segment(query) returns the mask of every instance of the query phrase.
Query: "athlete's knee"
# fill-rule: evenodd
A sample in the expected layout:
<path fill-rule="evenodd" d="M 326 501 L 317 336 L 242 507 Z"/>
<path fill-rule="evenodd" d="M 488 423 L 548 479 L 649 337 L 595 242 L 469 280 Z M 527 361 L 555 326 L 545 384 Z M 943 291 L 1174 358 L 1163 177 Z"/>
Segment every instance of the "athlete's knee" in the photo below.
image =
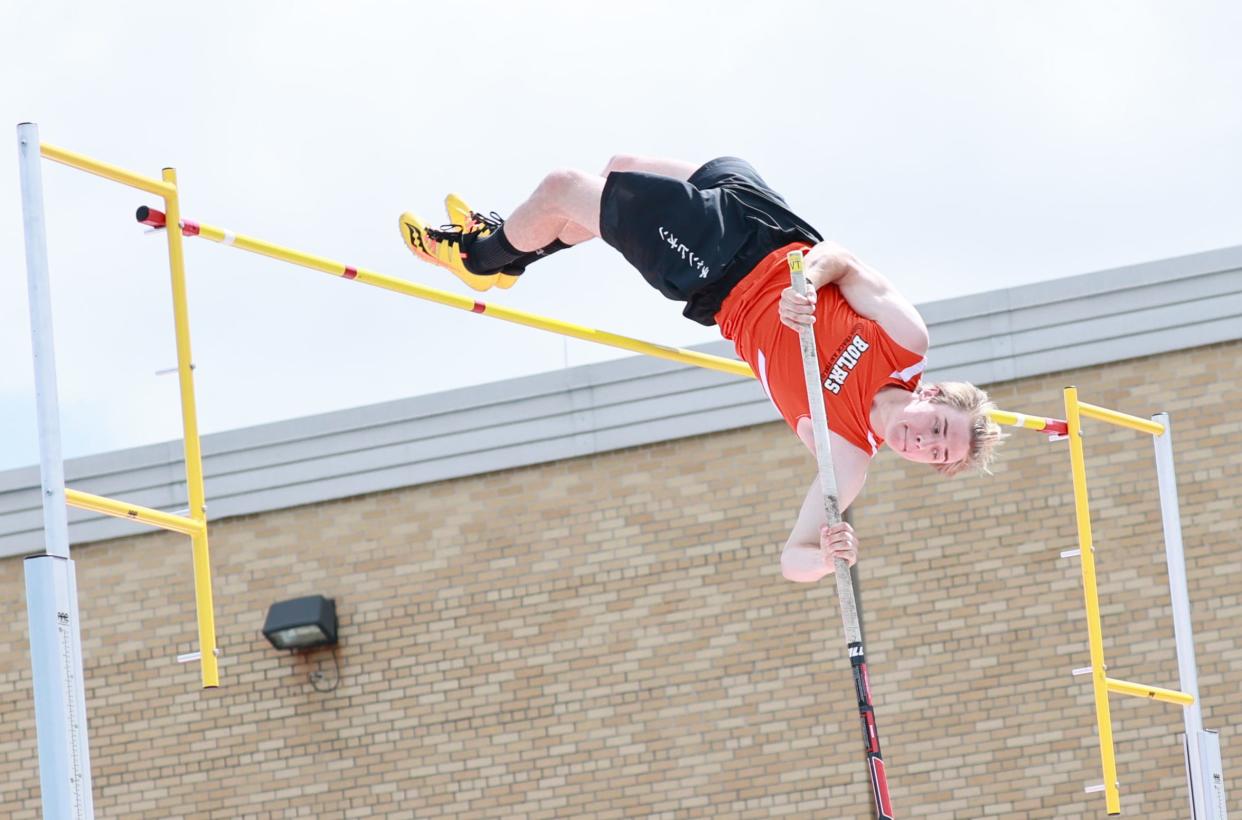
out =
<path fill-rule="evenodd" d="M 560 168 L 552 171 L 543 178 L 533 194 L 532 199 L 539 199 L 547 205 L 554 207 L 573 193 L 589 175 L 582 171 L 570 168 Z"/>

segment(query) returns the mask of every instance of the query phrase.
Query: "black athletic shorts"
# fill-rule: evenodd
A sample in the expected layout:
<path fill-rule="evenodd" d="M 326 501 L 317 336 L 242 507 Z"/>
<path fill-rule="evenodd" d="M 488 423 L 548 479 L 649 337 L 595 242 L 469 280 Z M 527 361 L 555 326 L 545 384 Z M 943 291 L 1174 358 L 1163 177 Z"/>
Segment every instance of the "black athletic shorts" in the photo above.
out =
<path fill-rule="evenodd" d="M 612 172 L 607 178 L 601 199 L 600 236 L 639 270 L 647 281 L 669 299 L 687 302 L 683 315 L 706 326 L 715 324 L 714 317 L 730 290 L 770 252 L 793 242 L 802 241 L 812 245 L 822 240 L 819 232 L 791 211 L 783 198 L 770 187 L 747 161 L 732 157 L 722 157 L 707 162 L 686 181 L 644 172 Z"/>

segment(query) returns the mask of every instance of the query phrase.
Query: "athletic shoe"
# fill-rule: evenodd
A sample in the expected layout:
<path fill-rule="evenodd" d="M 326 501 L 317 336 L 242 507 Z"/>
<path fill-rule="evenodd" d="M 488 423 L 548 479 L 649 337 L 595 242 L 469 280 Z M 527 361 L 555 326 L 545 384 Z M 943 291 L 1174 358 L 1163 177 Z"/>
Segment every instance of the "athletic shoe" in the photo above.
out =
<path fill-rule="evenodd" d="M 446 196 L 444 203 L 449 223 L 461 226 L 464 232 L 477 233 L 480 238 L 490 235 L 498 231 L 505 221 L 493 211 L 489 217 L 473 211 L 459 195 L 451 193 Z M 524 267 L 500 272 L 495 279 L 495 286 L 504 289 L 510 289 L 524 271 Z"/>
<path fill-rule="evenodd" d="M 479 231 L 469 232 L 459 225 L 450 225 L 435 229 L 429 228 L 414 214 L 407 212 L 401 215 L 399 222 L 403 240 L 412 253 L 422 260 L 448 269 L 470 288 L 477 291 L 487 291 L 497 283 L 498 274 L 476 274 L 466 268 L 464 260 L 469 254 L 469 248 L 480 236 Z"/>

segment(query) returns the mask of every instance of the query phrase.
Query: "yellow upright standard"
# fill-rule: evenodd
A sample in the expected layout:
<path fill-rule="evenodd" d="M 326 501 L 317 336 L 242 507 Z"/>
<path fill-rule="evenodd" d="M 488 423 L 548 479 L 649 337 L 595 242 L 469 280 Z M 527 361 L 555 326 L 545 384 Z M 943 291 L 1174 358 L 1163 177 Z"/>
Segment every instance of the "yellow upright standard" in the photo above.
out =
<path fill-rule="evenodd" d="M 192 545 L 202 684 L 205 688 L 218 686 L 218 675 L 210 565 L 206 526 L 206 506 L 200 440 L 197 420 L 189 326 L 182 236 L 179 231 L 167 231 L 174 317 L 189 507 L 189 517 L 204 526 L 191 536 Z M 175 169 L 165 167 L 162 178 L 172 189 L 164 198 L 168 214 L 175 220 L 181 219 Z"/>
<path fill-rule="evenodd" d="M 1080 562 L 1087 620 L 1092 682 L 1103 773 L 1107 812 L 1111 815 L 1120 814 L 1120 803 L 1103 646 L 1102 633 L 1086 481 L 1084 452 L 1082 440 L 1081 416 L 1076 387 L 1067 387 L 1064 392 L 1071 460 L 1071 466 L 1078 534 L 1081 556 Z"/>
<path fill-rule="evenodd" d="M 1083 416 L 1156 436 L 1165 434 L 1165 426 L 1153 420 L 1145 419 L 1079 401 L 1076 387 L 1067 387 L 1064 393 L 1078 536 L 1091 665 L 1091 675 L 1104 781 L 1103 786 L 1109 815 L 1121 814 L 1109 699 L 1109 692 L 1160 701 L 1186 707 L 1193 706 L 1196 697 L 1190 693 L 1132 682 L 1108 677 L 1104 656 L 1094 548 L 1087 493 L 1082 423 Z"/>
<path fill-rule="evenodd" d="M 67 489 L 66 500 L 70 505 L 190 535 L 193 555 L 201 681 L 203 688 L 217 687 L 219 683 L 201 450 L 196 414 L 182 235 L 177 231 L 167 231 L 171 281 L 189 507 L 188 517 L 154 510 L 130 503 Z M 175 220 L 181 218 L 175 170 L 164 168 L 162 180 L 158 180 L 45 143 L 39 147 L 43 157 L 162 197 L 168 214 Z"/>

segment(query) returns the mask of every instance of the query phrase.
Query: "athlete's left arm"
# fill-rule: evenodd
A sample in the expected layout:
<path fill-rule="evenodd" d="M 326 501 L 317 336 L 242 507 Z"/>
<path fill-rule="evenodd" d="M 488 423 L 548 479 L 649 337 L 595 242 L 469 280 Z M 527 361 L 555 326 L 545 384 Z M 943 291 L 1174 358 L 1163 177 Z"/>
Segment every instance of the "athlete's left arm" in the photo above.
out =
<path fill-rule="evenodd" d="M 822 491 L 817 476 L 806 494 L 789 537 L 782 551 L 780 563 L 782 574 L 787 580 L 798 582 L 813 582 L 835 571 L 835 557 L 842 557 L 852 565 L 858 558 L 859 544 L 851 526 L 843 521 L 831 528 L 826 523 Z"/>
<path fill-rule="evenodd" d="M 781 555 L 782 575 L 789 580 L 799 582 L 813 582 L 834 571 L 834 558 L 837 553 L 852 563 L 858 556 L 858 541 L 848 523 L 840 525 L 828 534 L 823 530 L 827 526 L 823 493 L 817 475 L 806 494 Z M 832 459 L 840 512 L 844 512 L 859 494 L 865 481 L 870 457 L 835 433 L 830 432 Z M 797 435 L 811 451 L 815 451 L 810 419 L 800 418 Z"/>
<path fill-rule="evenodd" d="M 836 243 L 823 241 L 808 252 L 806 262 L 808 283 L 817 291 L 828 284 L 835 283 L 848 303 L 858 314 L 878 322 L 888 335 L 901 346 L 917 354 L 925 354 L 929 345 L 928 331 L 925 323 L 915 307 L 897 290 L 887 278 Z"/>

